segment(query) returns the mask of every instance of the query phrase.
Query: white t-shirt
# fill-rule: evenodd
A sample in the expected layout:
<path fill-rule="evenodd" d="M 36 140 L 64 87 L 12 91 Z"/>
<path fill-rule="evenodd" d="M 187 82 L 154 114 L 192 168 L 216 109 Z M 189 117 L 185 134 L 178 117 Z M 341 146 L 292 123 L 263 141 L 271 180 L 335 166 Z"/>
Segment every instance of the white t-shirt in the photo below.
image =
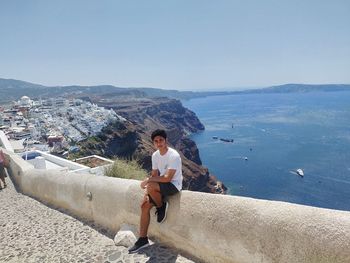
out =
<path fill-rule="evenodd" d="M 182 188 L 182 182 L 183 178 L 182 173 L 182 164 L 181 159 L 179 153 L 175 150 L 169 147 L 168 148 L 167 152 L 163 155 L 160 154 L 159 150 L 158 150 L 152 154 L 152 169 L 155 170 L 159 170 L 160 176 L 162 176 L 166 173 L 168 169 L 175 169 L 176 171 L 171 181 L 172 185 L 173 184 L 180 192 Z"/>

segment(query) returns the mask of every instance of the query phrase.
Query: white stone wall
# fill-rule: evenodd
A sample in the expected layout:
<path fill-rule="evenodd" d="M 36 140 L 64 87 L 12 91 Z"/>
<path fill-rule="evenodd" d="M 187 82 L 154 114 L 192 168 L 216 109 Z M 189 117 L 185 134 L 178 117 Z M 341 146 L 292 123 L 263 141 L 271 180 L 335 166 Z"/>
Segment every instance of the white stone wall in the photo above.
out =
<path fill-rule="evenodd" d="M 262 200 L 241 197 L 217 195 L 186 191 L 171 198 L 169 211 L 167 219 L 163 224 L 158 224 L 152 214 L 150 236 L 166 244 L 186 252 L 206 262 L 311 262 L 323 263 L 350 262 L 350 212 L 311 207 L 282 202 Z M 62 208 L 77 216 L 91 220 L 115 232 L 119 229 L 122 223 L 138 225 L 140 212 L 139 204 L 143 195 L 138 181 L 104 177 L 98 177 L 88 174 L 67 173 L 53 170 L 48 171 L 35 169 L 19 157 L 9 152 L 5 151 L 10 160 L 10 173 L 22 192 L 52 205 Z M 88 200 L 86 196 L 88 192 L 92 192 L 92 201 Z"/>
<path fill-rule="evenodd" d="M 3 131 L 1 129 L 0 132 L 0 147 L 4 148 L 11 152 L 14 152 L 14 150 L 11 144 L 7 138 L 7 137 Z"/>

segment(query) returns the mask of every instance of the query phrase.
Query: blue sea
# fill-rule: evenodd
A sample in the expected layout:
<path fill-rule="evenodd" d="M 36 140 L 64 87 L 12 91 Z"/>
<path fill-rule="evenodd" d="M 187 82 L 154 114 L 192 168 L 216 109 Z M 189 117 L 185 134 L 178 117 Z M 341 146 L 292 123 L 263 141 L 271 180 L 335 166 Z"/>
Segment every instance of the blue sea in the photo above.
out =
<path fill-rule="evenodd" d="M 205 131 L 191 135 L 199 149 L 202 162 L 209 170 L 213 174 L 229 188 L 229 194 L 263 199 L 284 201 L 313 206 L 350 211 L 350 92 L 313 92 L 311 93 L 271 94 L 260 94 L 216 96 L 183 101 L 184 106 L 195 112 L 205 127 Z M 219 138 L 234 139 L 233 143 L 213 139 L 213 135 Z M 300 167 L 304 172 L 304 177 L 299 176 L 294 171 Z"/>

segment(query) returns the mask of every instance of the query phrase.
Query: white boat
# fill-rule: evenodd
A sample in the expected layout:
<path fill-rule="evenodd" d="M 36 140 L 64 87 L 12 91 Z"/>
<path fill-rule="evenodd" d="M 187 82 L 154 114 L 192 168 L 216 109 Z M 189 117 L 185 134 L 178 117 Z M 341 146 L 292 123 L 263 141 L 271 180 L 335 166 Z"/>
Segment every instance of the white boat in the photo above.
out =
<path fill-rule="evenodd" d="M 302 169 L 297 169 L 296 172 L 299 176 L 303 177 L 304 175 L 304 173 Z"/>

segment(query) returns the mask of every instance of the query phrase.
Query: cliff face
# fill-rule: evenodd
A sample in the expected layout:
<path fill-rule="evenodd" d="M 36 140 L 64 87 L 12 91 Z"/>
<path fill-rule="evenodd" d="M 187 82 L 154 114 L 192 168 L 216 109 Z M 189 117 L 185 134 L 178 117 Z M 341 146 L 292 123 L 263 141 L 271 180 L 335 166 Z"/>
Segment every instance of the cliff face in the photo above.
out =
<path fill-rule="evenodd" d="M 178 150 L 182 158 L 184 181 L 183 188 L 195 191 L 225 193 L 226 187 L 216 180 L 214 176 L 210 174 L 207 168 L 203 167 L 200 158 L 198 149 L 195 143 L 186 136 L 190 133 L 204 130 L 204 127 L 193 112 L 183 107 L 180 101 L 166 98 L 157 98 L 155 99 L 144 99 L 111 102 L 105 103 L 100 101 L 93 101 L 99 105 L 108 108 L 113 108 L 117 113 L 129 121 L 122 123 L 115 123 L 110 125 L 104 129 L 102 134 L 96 140 L 100 140 L 96 149 L 90 145 L 86 145 L 85 149 L 91 154 L 96 153 L 111 157 L 116 156 L 124 158 L 134 158 L 138 160 L 142 167 L 149 171 L 151 170 L 151 156 L 155 149 L 151 141 L 151 133 L 156 129 L 163 129 L 167 131 L 169 145 Z M 83 146 L 89 143 L 89 141 L 83 143 Z"/>

